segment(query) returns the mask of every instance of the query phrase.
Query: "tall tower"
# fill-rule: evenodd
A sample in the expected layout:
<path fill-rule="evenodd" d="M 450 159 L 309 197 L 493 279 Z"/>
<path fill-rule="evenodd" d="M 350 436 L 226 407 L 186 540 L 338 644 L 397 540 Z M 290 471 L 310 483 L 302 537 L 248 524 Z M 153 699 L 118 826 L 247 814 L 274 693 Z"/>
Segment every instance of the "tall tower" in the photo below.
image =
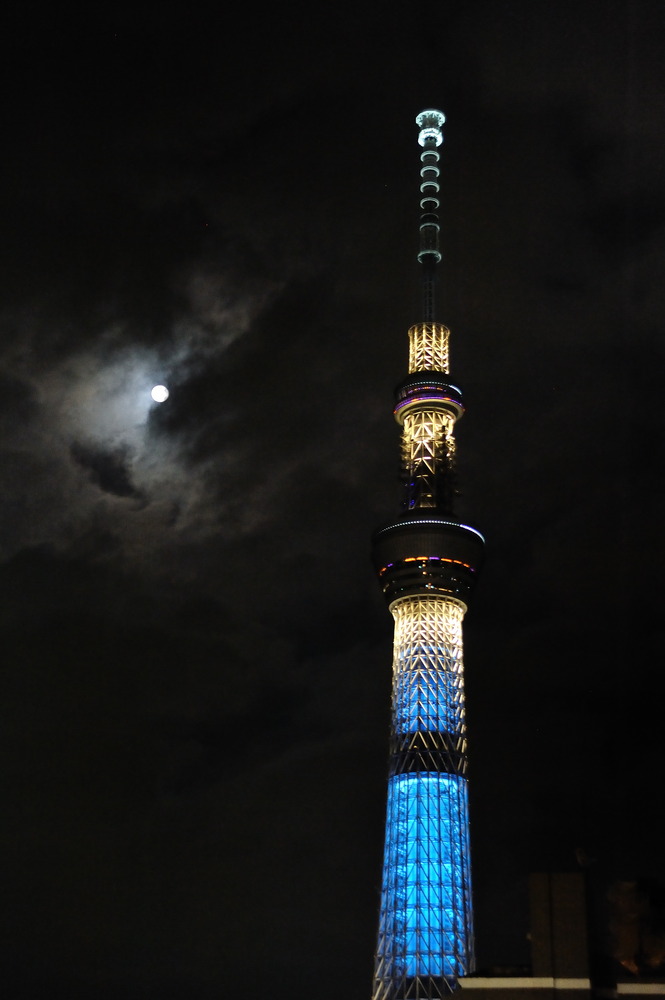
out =
<path fill-rule="evenodd" d="M 483 555 L 483 536 L 454 517 L 454 426 L 464 412 L 461 389 L 449 378 L 449 330 L 435 319 L 435 280 L 439 262 L 439 150 L 445 116 L 438 110 L 425 110 L 416 119 L 421 156 L 420 245 L 418 254 L 422 283 L 422 321 L 409 328 L 409 373 L 397 388 L 394 415 L 401 428 L 402 475 L 404 486 L 403 513 L 373 535 L 373 561 L 394 621 L 392 717 L 384 863 L 373 1000 L 431 1000 L 449 995 L 459 978 L 473 970 L 473 938 L 468 816 L 466 736 L 462 644 L 462 621 Z"/>

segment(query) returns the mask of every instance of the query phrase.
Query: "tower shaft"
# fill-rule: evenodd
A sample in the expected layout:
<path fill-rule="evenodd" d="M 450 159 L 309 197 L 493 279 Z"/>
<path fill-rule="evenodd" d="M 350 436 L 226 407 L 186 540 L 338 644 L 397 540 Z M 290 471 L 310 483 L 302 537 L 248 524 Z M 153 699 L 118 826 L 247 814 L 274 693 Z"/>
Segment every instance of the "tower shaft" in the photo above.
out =
<path fill-rule="evenodd" d="M 434 319 L 435 270 L 441 258 L 438 246 L 438 150 L 444 116 L 439 111 L 425 111 L 416 119 L 422 148 L 420 248 L 418 258 L 422 266 L 423 321 L 409 329 L 409 373 L 396 389 L 395 417 L 402 430 L 401 446 L 404 514 L 373 534 L 373 561 L 394 621 L 392 708 L 385 847 L 373 1000 L 433 1000 L 450 994 L 459 978 L 473 969 L 473 931 L 470 866 L 462 622 L 483 554 L 484 539 L 475 529 L 460 523 L 454 515 L 454 425 L 464 412 L 461 389 L 449 378 L 449 329 Z"/>

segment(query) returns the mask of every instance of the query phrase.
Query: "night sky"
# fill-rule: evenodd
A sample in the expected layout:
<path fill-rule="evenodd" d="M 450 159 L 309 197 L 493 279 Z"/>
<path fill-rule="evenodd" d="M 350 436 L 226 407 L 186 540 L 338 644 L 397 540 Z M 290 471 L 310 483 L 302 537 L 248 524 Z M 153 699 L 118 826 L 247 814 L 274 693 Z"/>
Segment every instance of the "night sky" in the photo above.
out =
<path fill-rule="evenodd" d="M 392 624 L 368 561 L 370 531 L 399 511 L 398 432 L 391 415 L 393 388 L 407 371 L 407 326 L 420 319 L 416 262 L 419 165 L 415 116 L 424 106 L 442 107 L 448 118 L 442 155 L 443 266 L 438 318 L 452 328 L 452 372 L 465 389 L 467 413 L 458 428 L 460 515 L 487 535 L 487 562 L 465 625 L 477 941 L 480 966 L 527 961 L 525 877 L 532 870 L 574 870 L 583 856 L 599 892 L 614 879 L 665 878 L 663 799 L 662 429 L 665 232 L 663 5 L 650 1 L 359 3 L 331 5 L 110 5 L 71 15 L 26 4 L 4 17 L 0 376 L 3 861 L 2 995 L 10 1000 L 368 999 L 378 910 L 388 743 Z M 153 404 L 149 389 L 161 381 L 172 391 L 166 404 Z"/>

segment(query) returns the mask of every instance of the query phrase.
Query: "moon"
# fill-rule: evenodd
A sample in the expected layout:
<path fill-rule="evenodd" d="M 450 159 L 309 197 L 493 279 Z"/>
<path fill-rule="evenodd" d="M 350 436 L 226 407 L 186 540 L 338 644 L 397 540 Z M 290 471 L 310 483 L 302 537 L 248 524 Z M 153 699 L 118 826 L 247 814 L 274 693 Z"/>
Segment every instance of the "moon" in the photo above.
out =
<path fill-rule="evenodd" d="M 151 392 L 151 396 L 154 401 L 158 403 L 161 403 L 167 400 L 169 396 L 169 391 L 166 386 L 162 385 L 157 385 L 152 388 Z"/>

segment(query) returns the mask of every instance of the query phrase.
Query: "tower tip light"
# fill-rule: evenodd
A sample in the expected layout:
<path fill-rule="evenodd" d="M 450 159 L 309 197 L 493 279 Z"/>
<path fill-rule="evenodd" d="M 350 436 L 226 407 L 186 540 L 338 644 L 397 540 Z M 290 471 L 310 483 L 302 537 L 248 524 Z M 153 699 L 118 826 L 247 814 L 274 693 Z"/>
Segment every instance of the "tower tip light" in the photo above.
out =
<path fill-rule="evenodd" d="M 446 119 L 444 113 L 435 109 L 427 109 L 417 115 L 415 120 L 419 129 L 418 142 L 422 150 L 420 157 L 422 165 L 420 172 L 421 181 L 420 188 L 420 243 L 417 260 L 422 264 L 423 320 L 432 322 L 435 317 L 435 303 L 436 265 L 442 260 L 439 248 L 439 233 L 440 229 L 438 217 L 440 182 L 439 156 L 438 148 L 443 142 L 442 126 Z"/>
<path fill-rule="evenodd" d="M 435 145 L 438 146 L 442 144 L 443 140 L 442 125 L 446 122 L 445 114 L 439 110 L 429 109 L 421 112 L 416 118 L 416 123 L 420 129 L 418 140 L 419 144 L 424 147 L 433 140 Z"/>

